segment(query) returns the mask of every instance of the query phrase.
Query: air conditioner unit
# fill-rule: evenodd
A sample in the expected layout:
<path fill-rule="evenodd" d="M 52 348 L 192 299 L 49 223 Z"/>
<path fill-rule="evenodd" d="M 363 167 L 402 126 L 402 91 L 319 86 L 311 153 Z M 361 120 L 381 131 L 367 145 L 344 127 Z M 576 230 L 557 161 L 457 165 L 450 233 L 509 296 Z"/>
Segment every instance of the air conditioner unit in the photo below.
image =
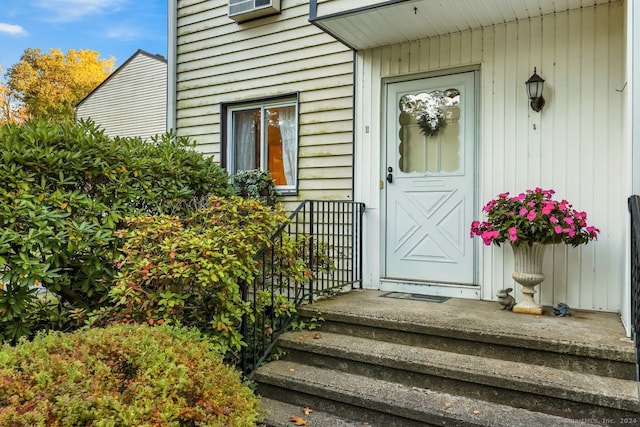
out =
<path fill-rule="evenodd" d="M 228 16 L 235 21 L 240 22 L 261 17 L 275 14 L 280 12 L 280 0 L 229 0 L 229 11 Z"/>

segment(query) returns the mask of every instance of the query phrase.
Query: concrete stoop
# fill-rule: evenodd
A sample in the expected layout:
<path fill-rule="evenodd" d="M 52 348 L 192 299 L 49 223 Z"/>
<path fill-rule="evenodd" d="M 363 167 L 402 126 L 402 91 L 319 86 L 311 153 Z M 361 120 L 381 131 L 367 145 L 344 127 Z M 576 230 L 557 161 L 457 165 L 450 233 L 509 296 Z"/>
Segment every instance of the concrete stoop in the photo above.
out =
<path fill-rule="evenodd" d="M 417 426 L 434 425 L 457 426 L 544 426 L 640 424 L 640 411 L 632 345 L 611 332 L 619 333 L 611 319 L 605 316 L 577 315 L 573 320 L 542 319 L 496 311 L 494 306 L 476 300 L 472 311 L 461 310 L 461 302 L 452 300 L 449 306 L 413 305 L 414 301 L 403 302 L 382 300 L 372 291 L 357 295 L 341 296 L 300 309 L 301 316 L 320 316 L 325 319 L 318 331 L 296 331 L 283 334 L 277 344 L 286 351 L 285 359 L 266 364 L 255 372 L 254 377 L 259 395 L 264 396 L 265 422 L 270 426 L 293 425 L 290 415 L 299 415 L 311 426 Z M 305 406 L 315 411 L 307 416 L 300 413 Z M 567 329 L 576 328 L 577 336 Z"/>

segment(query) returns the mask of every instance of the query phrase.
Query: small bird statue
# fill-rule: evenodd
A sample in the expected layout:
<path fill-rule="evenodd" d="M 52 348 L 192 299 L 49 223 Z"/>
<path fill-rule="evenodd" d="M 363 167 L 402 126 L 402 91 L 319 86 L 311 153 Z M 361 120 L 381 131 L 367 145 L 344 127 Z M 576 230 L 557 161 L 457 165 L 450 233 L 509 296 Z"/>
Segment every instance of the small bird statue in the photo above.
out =
<path fill-rule="evenodd" d="M 556 316 L 563 317 L 569 316 L 571 315 L 569 306 L 567 304 L 560 302 L 562 303 L 559 303 L 553 307 L 553 311 Z"/>

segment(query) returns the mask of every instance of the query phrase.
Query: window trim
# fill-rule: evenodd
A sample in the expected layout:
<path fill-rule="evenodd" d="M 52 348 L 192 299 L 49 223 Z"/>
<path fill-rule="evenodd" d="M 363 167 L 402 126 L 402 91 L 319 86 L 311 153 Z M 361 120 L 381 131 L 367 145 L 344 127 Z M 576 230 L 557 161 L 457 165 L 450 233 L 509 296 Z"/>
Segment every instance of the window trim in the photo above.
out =
<path fill-rule="evenodd" d="M 286 186 L 276 186 L 276 192 L 281 195 L 297 195 L 299 182 L 299 154 L 300 148 L 299 121 L 300 111 L 299 92 L 289 92 L 281 95 L 255 98 L 238 102 L 225 102 L 221 103 L 221 118 L 220 122 L 221 128 L 221 139 L 220 162 L 222 167 L 230 174 L 236 173 L 233 165 L 235 145 L 230 141 L 233 137 L 233 127 L 232 120 L 233 112 L 256 108 L 263 110 L 271 107 L 294 106 L 295 110 L 295 123 L 296 135 L 294 183 Z M 264 164 L 269 162 L 265 159 L 266 153 L 266 146 L 267 140 L 262 134 L 261 137 L 261 157 L 260 162 L 262 170 L 267 170 Z M 266 132 L 266 126 L 261 126 L 261 132 Z"/>

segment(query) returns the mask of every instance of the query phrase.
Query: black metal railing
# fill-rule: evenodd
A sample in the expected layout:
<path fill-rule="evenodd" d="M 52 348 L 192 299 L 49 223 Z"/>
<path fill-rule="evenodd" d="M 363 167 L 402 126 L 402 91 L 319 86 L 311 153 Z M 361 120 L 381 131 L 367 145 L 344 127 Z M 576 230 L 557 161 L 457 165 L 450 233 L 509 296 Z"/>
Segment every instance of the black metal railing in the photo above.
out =
<path fill-rule="evenodd" d="M 308 200 L 301 203 L 290 216 L 288 223 L 280 227 L 271 239 L 271 245 L 260 250 L 254 258 L 258 263 L 260 272 L 253 282 L 241 284 L 242 297 L 251 305 L 251 314 L 243 317 L 242 332 L 246 345 L 241 352 L 240 367 L 249 379 L 254 369 L 258 367 L 270 353 L 278 337 L 289 325 L 291 317 L 287 312 L 290 304 L 297 308 L 305 302 L 311 303 L 316 297 L 348 289 L 362 288 L 362 240 L 364 204 L 350 201 L 320 201 Z M 286 274 L 287 267 L 298 260 L 306 263 L 303 277 Z M 284 245 L 295 245 L 297 260 L 283 259 L 279 250 Z"/>
<path fill-rule="evenodd" d="M 640 382 L 640 196 L 634 195 L 628 198 L 628 205 L 630 213 L 631 227 L 631 322 L 632 335 L 634 340 L 636 353 L 636 379 Z"/>

